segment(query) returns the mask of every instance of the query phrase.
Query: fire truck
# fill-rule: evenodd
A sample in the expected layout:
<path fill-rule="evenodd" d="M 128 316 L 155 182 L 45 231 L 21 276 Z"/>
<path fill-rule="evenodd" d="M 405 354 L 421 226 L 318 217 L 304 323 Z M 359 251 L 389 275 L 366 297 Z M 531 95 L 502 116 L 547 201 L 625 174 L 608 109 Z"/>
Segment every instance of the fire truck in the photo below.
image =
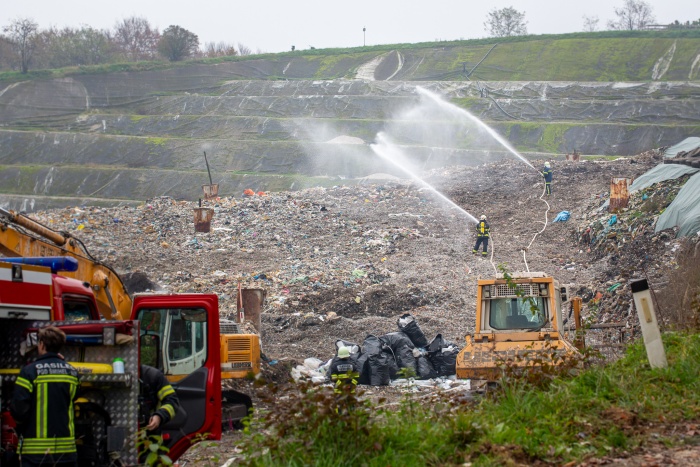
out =
<path fill-rule="evenodd" d="M 162 369 L 168 368 L 180 376 L 173 385 L 182 407 L 172 420 L 162 427 L 162 443 L 171 459 L 176 461 L 193 443 L 206 439 L 220 439 L 222 427 L 221 359 L 218 299 L 215 294 L 140 294 L 135 296 L 129 320 L 101 320 L 93 290 L 89 285 L 78 280 L 57 275 L 59 271 L 76 267 L 76 261 L 66 257 L 45 258 L 1 258 L 0 267 L 0 361 L 2 428 L 2 454 L 0 464 L 13 465 L 18 440 L 8 408 L 15 382 L 21 368 L 36 358 L 36 334 L 42 326 L 53 325 L 63 330 L 68 338 L 61 354 L 80 372 L 80 389 L 75 404 L 75 431 L 79 457 L 89 465 L 136 465 L 139 457 L 139 426 L 144 424 L 139 391 L 139 367 L 146 364 Z M 124 372 L 115 372 L 114 359 L 124 361 Z"/>

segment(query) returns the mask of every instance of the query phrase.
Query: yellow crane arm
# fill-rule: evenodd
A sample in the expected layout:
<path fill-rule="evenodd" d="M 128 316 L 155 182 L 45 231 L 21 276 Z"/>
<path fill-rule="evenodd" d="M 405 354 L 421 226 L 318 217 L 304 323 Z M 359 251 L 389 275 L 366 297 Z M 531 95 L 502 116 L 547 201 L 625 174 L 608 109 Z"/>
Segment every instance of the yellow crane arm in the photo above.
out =
<path fill-rule="evenodd" d="M 74 278 L 90 284 L 95 294 L 100 314 L 106 319 L 130 319 L 132 300 L 117 273 L 108 266 L 93 258 L 79 239 L 72 237 L 68 234 L 55 231 L 24 215 L 0 208 L 0 253 L 5 256 L 17 257 L 71 256 L 78 261 L 78 269 L 74 272 L 58 272 L 62 276 Z"/>

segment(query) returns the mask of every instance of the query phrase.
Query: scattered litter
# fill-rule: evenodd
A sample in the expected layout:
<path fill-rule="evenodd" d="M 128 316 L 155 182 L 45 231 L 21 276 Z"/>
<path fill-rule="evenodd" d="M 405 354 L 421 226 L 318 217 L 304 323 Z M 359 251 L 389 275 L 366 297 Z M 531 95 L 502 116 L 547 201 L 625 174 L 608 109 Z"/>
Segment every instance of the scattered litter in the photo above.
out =
<path fill-rule="evenodd" d="M 561 211 L 561 212 L 557 214 L 557 215 L 552 222 L 565 222 L 569 219 L 570 215 L 570 211 Z"/>

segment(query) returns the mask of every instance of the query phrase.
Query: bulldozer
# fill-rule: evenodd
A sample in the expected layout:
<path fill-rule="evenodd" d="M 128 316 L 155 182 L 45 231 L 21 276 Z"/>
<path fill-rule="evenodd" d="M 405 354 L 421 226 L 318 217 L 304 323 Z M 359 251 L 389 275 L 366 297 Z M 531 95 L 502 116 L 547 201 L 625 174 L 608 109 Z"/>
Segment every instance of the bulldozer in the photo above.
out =
<path fill-rule="evenodd" d="M 501 378 L 504 362 L 521 367 L 538 364 L 537 353 L 549 350 L 574 355 L 578 354 L 584 343 L 578 332 L 581 328 L 580 310 L 582 301 L 578 296 L 568 300 L 567 287 L 561 287 L 558 281 L 542 272 L 521 272 L 512 274 L 502 273 L 493 279 L 477 280 L 475 332 L 466 336 L 466 345 L 457 356 L 456 373 L 458 378 L 496 382 Z M 571 318 L 566 311 L 567 307 L 572 311 L 575 331 L 573 342 L 569 340 L 567 335 L 572 326 L 565 327 Z"/>

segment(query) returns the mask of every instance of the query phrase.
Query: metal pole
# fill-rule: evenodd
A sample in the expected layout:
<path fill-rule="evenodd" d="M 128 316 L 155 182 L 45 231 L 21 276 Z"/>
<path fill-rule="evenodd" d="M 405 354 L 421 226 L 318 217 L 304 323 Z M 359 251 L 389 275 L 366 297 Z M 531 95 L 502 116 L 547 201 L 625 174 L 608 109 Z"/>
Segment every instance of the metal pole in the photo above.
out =
<path fill-rule="evenodd" d="M 366 27 L 363 27 L 363 47 L 366 46 Z"/>
<path fill-rule="evenodd" d="M 204 150 L 204 156 L 207 169 L 210 182 L 210 185 L 213 185 L 212 179 L 209 166 L 207 159 L 206 153 Z"/>

